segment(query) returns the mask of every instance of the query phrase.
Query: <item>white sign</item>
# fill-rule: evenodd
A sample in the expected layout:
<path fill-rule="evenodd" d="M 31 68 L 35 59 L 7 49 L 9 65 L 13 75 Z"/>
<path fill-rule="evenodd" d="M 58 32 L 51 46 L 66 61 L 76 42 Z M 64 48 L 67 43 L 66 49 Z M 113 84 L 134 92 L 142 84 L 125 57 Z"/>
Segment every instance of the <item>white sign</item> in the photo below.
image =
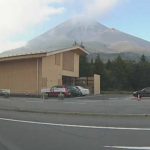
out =
<path fill-rule="evenodd" d="M 53 91 L 56 92 L 65 92 L 65 88 L 53 88 Z"/>
<path fill-rule="evenodd" d="M 50 89 L 48 88 L 43 88 L 45 89 L 41 89 L 41 93 L 45 93 L 50 92 Z"/>

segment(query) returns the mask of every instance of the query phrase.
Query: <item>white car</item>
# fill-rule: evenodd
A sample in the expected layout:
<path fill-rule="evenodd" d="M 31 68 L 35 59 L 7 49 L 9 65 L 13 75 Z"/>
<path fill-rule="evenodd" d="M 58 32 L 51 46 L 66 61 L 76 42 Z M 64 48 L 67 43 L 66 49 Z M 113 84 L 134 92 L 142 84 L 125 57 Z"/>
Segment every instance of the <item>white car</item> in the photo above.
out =
<path fill-rule="evenodd" d="M 76 88 L 78 88 L 82 94 L 83 96 L 87 95 L 91 94 L 90 93 L 89 89 L 85 88 L 81 86 L 76 86 Z"/>

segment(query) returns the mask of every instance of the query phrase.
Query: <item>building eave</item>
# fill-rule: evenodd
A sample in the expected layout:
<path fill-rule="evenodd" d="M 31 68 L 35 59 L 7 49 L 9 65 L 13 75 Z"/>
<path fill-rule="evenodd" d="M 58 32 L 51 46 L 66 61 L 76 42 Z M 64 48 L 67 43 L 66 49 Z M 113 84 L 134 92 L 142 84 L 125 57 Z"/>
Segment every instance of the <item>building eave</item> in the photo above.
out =
<path fill-rule="evenodd" d="M 80 55 L 87 55 L 89 54 L 88 51 L 83 48 L 79 46 L 74 46 L 74 47 L 62 49 L 52 51 L 48 52 L 50 51 L 43 51 L 35 53 L 28 53 L 20 55 L 15 55 L 3 57 L 0 57 L 0 62 L 5 61 L 17 60 L 22 59 L 37 58 L 43 57 L 51 55 L 54 55 L 58 53 L 61 53 L 69 51 L 73 51 L 79 54 Z"/>
<path fill-rule="evenodd" d="M 46 53 L 36 53 L 34 54 L 27 54 L 14 56 L 4 57 L 0 58 L 0 62 L 7 61 L 15 60 L 26 59 L 36 58 L 40 58 L 46 56 Z"/>
<path fill-rule="evenodd" d="M 88 51 L 83 48 L 79 46 L 75 46 L 73 47 L 64 49 L 54 50 L 56 51 L 47 52 L 47 56 L 51 55 L 55 55 L 56 54 L 65 52 L 70 51 L 75 51 L 80 53 L 80 55 L 87 55 L 90 53 Z"/>

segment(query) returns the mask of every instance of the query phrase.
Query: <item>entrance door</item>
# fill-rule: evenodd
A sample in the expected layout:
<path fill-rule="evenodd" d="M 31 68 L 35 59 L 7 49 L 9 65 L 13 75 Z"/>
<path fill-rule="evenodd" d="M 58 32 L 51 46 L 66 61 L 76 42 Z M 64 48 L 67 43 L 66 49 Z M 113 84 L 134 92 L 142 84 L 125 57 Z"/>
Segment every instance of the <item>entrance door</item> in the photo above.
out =
<path fill-rule="evenodd" d="M 62 81 L 63 85 L 74 85 L 75 83 L 75 77 L 62 76 Z"/>

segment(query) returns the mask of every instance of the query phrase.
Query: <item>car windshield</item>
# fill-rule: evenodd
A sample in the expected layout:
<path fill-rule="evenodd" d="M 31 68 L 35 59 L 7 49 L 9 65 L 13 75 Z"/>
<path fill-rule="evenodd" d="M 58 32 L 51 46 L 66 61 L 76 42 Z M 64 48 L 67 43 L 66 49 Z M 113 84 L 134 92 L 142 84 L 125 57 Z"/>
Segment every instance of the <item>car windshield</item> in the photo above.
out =
<path fill-rule="evenodd" d="M 80 86 L 76 86 L 80 89 L 84 89 L 84 88 Z"/>
<path fill-rule="evenodd" d="M 142 91 L 146 91 L 145 87 L 144 89 L 140 90 Z"/>

